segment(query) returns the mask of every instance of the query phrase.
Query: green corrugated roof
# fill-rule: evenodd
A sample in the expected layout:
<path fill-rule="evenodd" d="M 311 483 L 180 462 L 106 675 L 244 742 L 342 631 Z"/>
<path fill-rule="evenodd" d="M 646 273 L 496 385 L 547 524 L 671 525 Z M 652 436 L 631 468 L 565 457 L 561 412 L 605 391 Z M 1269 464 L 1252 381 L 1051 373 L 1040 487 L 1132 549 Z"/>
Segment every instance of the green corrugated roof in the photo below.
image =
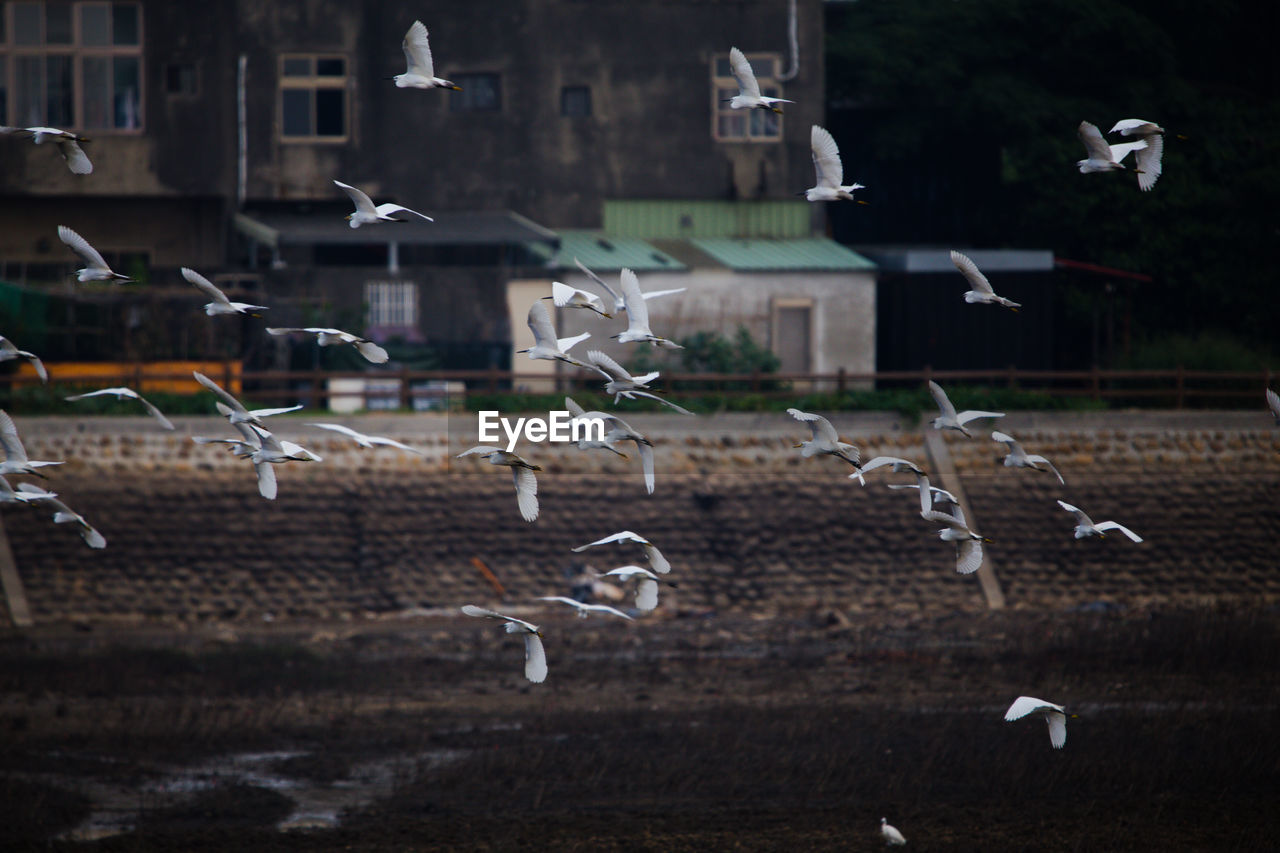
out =
<path fill-rule="evenodd" d="M 780 270 L 849 271 L 874 270 L 877 266 L 868 259 L 832 240 L 825 238 L 789 239 L 785 240 L 757 239 L 707 238 L 690 240 L 692 244 L 725 266 L 734 270 L 757 271 Z"/>
<path fill-rule="evenodd" d="M 687 268 L 684 264 L 645 241 L 632 237 L 623 237 L 592 231 L 559 231 L 560 247 L 553 260 L 556 266 L 573 269 L 575 257 L 593 271 L 615 271 L 627 267 L 639 272 L 663 270 L 682 270 Z"/>
<path fill-rule="evenodd" d="M 812 235 L 811 210 L 808 202 L 801 200 L 718 201 L 714 200 L 607 200 L 604 205 L 604 230 L 607 234 L 648 239 L 684 239 L 721 237 L 803 238 Z"/>

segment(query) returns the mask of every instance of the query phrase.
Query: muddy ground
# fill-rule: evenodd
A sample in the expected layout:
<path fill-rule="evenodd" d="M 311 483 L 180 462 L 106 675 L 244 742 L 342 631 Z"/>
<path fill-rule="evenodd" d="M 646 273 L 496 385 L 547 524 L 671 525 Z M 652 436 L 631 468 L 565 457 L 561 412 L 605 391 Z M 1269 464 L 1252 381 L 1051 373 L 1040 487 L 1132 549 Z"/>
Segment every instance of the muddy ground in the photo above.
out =
<path fill-rule="evenodd" d="M 486 620 L 432 615 L 393 624 L 284 626 L 172 632 L 49 629 L 0 637 L 0 840 L 12 850 L 547 850 L 552 851 L 867 850 L 880 848 L 879 818 L 886 815 L 918 850 L 1274 850 L 1280 842 L 1280 614 L 1273 610 L 1139 612 L 1113 609 L 1100 612 L 1013 612 L 946 615 L 809 613 L 768 619 L 700 613 L 636 623 L 542 613 L 551 674 L 542 686 L 523 680 L 521 643 Z M 1065 750 L 1052 750 L 1042 721 L 1003 722 L 1007 705 L 1022 693 L 1064 703 L 1072 713 Z"/>

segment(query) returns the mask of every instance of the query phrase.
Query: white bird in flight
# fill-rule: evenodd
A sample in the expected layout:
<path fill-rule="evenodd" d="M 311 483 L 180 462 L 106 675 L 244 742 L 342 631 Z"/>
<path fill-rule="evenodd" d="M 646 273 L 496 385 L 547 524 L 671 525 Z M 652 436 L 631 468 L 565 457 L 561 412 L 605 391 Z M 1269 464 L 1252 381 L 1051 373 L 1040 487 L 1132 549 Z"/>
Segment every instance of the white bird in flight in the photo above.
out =
<path fill-rule="evenodd" d="M 511 467 L 517 498 L 518 508 L 523 519 L 529 522 L 535 521 L 539 513 L 539 507 L 537 497 L 537 484 L 534 472 L 542 470 L 540 466 L 531 464 L 515 453 L 491 446 L 477 446 L 457 455 L 456 459 L 472 455 L 480 455 L 494 465 Z"/>
<path fill-rule="evenodd" d="M 652 442 L 616 415 L 599 411 L 583 411 L 570 399 L 566 397 L 566 403 L 574 403 L 570 410 L 573 415 L 571 421 L 597 419 L 603 421 L 606 429 L 602 440 L 588 442 L 584 439 L 580 439 L 579 444 L 581 450 L 584 443 L 599 447 L 604 447 L 626 458 L 626 454 L 619 452 L 615 446 L 619 441 L 629 440 L 634 442 L 641 461 L 642 471 L 647 492 L 652 495 L 655 487 L 655 475 Z M 574 412 L 573 408 L 578 408 L 579 412 Z"/>
<path fill-rule="evenodd" d="M 1010 706 L 1005 716 L 1005 721 L 1013 721 L 1028 716 L 1039 716 L 1046 720 L 1053 749 L 1062 749 L 1066 741 L 1066 716 L 1064 707 L 1041 699 L 1021 695 Z"/>
<path fill-rule="evenodd" d="M 79 282 L 118 280 L 128 282 L 135 281 L 127 276 L 113 272 L 97 250 L 75 231 L 63 225 L 58 225 L 58 233 L 60 240 L 70 248 L 84 260 L 86 267 L 76 271 Z"/>
<path fill-rule="evenodd" d="M 1268 406 L 1275 420 L 1277 425 L 1280 425 L 1280 396 L 1273 390 L 1267 389 L 1265 394 Z"/>
<path fill-rule="evenodd" d="M 20 488 L 17 492 L 4 477 L 0 475 L 0 503 L 29 503 L 39 500 L 45 500 L 57 497 L 57 494 L 33 485 L 24 483 L 20 484 Z M 23 489 L 22 486 L 29 486 L 29 489 Z"/>
<path fill-rule="evenodd" d="M 579 269 L 606 292 L 612 298 L 614 306 L 612 314 L 603 314 L 608 317 L 627 311 L 626 299 L 620 287 L 616 290 L 575 257 L 575 263 Z M 682 287 L 678 288 L 655 291 L 641 292 L 640 297 L 644 301 L 663 296 L 684 292 L 687 288 Z"/>
<path fill-rule="evenodd" d="M 539 600 L 560 602 L 575 608 L 580 618 L 587 618 L 592 612 L 609 613 L 634 622 L 633 617 L 609 605 L 583 603 L 572 598 L 560 596 L 539 597 Z"/>
<path fill-rule="evenodd" d="M 926 471 L 909 460 L 900 457 L 888 456 L 878 456 L 868 461 L 848 476 L 848 478 L 858 480 L 862 486 L 866 485 L 864 474 L 868 473 L 881 467 L 889 466 L 891 471 L 895 473 L 904 473 L 909 472 L 915 474 L 918 479 L 926 476 Z"/>
<path fill-rule="evenodd" d="M 507 633 L 518 633 L 523 635 L 525 646 L 525 677 L 532 683 L 542 683 L 546 679 L 548 672 L 545 650 L 542 641 L 543 635 L 538 626 L 523 620 L 473 605 L 464 605 L 461 609 L 463 613 L 470 616 L 497 619 L 504 622 Z"/>
<path fill-rule="evenodd" d="M 949 254 L 953 263 L 969 283 L 972 289 L 964 294 L 964 298 L 967 303 L 999 304 L 1017 313 L 1020 304 L 996 294 L 986 277 L 969 257 L 953 249 Z"/>
<path fill-rule="evenodd" d="M 392 78 L 399 89 L 408 87 L 425 89 L 440 88 L 457 91 L 461 91 L 461 87 L 448 80 L 434 76 L 433 60 L 428 41 L 428 31 L 421 21 L 415 20 L 408 30 L 402 42 L 402 46 L 407 65 L 407 71 Z"/>
<path fill-rule="evenodd" d="M 923 474 L 917 474 L 917 484 L 888 484 L 888 488 L 894 490 L 914 489 L 919 492 L 922 512 L 926 512 L 936 505 L 958 505 L 958 500 L 954 494 L 945 489 L 931 485 L 928 476 Z"/>
<path fill-rule="evenodd" d="M 614 336 L 620 343 L 637 342 L 647 342 L 657 347 L 683 350 L 682 346 L 668 339 L 657 336 L 651 331 L 647 302 L 639 287 L 638 278 L 633 270 L 625 268 L 620 271 L 620 286 L 626 309 L 628 328 L 623 332 Z"/>
<path fill-rule="evenodd" d="M 430 222 L 434 222 L 433 218 L 403 206 L 392 203 L 386 203 L 375 206 L 369 196 L 362 191 L 350 185 L 334 180 L 333 183 L 343 190 L 356 206 L 356 211 L 346 216 L 351 228 L 355 229 L 364 224 L 374 224 L 382 222 L 405 222 L 410 220 L 396 218 L 393 214 L 403 212 L 412 214 Z"/>
<path fill-rule="evenodd" d="M 886 846 L 905 846 L 906 840 L 900 831 L 893 826 L 888 824 L 886 818 L 882 817 L 880 823 L 880 832 L 885 841 Z"/>
<path fill-rule="evenodd" d="M 91 142 L 89 138 L 56 128 L 48 127 L 37 127 L 21 128 L 0 126 L 0 133 L 11 134 L 28 134 L 34 143 L 38 145 L 50 140 L 55 143 L 72 173 L 80 175 L 92 174 L 93 165 L 81 147 L 81 143 Z"/>
<path fill-rule="evenodd" d="M 542 298 L 552 300 L 555 307 L 590 310 L 605 318 L 612 318 L 613 314 L 606 312 L 602 300 L 598 295 L 579 289 L 558 281 L 552 281 L 552 296 Z"/>
<path fill-rule="evenodd" d="M 807 426 L 811 433 L 811 440 L 798 442 L 793 447 L 802 449 L 801 457 L 807 458 L 821 454 L 834 456 L 851 464 L 855 469 L 859 469 L 860 452 L 856 446 L 842 441 L 832 424 L 824 416 L 803 412 L 795 408 L 788 408 L 787 413 Z"/>
<path fill-rule="evenodd" d="M 853 192 L 866 187 L 860 184 L 842 185 L 843 169 L 838 148 L 831 134 L 824 128 L 813 124 L 811 131 L 811 150 L 816 173 L 816 181 L 815 186 L 801 193 L 810 202 L 843 200 L 856 201 L 861 204 L 867 203 L 854 199 Z"/>
<path fill-rule="evenodd" d="M 749 109 L 756 108 L 769 110 L 782 115 L 782 109 L 775 105 L 783 103 L 795 103 L 792 100 L 763 96 L 758 82 L 750 63 L 742 52 L 737 47 L 730 47 L 729 60 L 732 74 L 738 84 L 740 94 L 722 101 L 728 103 L 731 109 Z"/>
<path fill-rule="evenodd" d="M 587 332 L 561 339 L 556 337 L 556 333 L 548 312 L 542 301 L 535 301 L 529 308 L 527 323 L 536 340 L 532 348 L 517 351 L 517 353 L 527 353 L 530 359 L 537 359 L 557 361 L 590 370 L 592 366 L 567 354 L 568 350 L 580 342 L 590 338 L 591 334 Z"/>
<path fill-rule="evenodd" d="M 73 511 L 58 499 L 56 495 L 45 491 L 29 483 L 21 483 L 18 487 L 18 495 L 20 500 L 50 504 L 54 511 L 53 520 L 55 524 L 72 523 L 76 525 L 77 531 L 87 545 L 95 549 L 105 548 L 107 541 L 103 535 L 91 525 L 79 514 Z"/>
<path fill-rule="evenodd" d="M 983 558 L 982 542 L 990 543 L 992 540 L 971 531 L 959 506 L 954 505 L 952 514 L 932 509 L 920 513 L 925 520 L 937 522 L 946 526 L 938 532 L 943 541 L 950 541 L 956 543 L 956 571 L 961 574 L 971 574 L 980 568 Z"/>
<path fill-rule="evenodd" d="M 1008 434 L 998 431 L 992 431 L 991 438 L 995 441 L 1005 444 L 1010 450 L 1003 460 L 1004 467 L 1013 467 L 1029 468 L 1038 471 L 1050 471 L 1059 479 L 1060 483 L 1065 485 L 1065 481 L 1056 467 L 1046 458 L 1040 455 L 1027 454 L 1018 441 Z M 1048 468 L 1040 467 L 1041 463 Z"/>
<path fill-rule="evenodd" d="M 0 465 L 0 475 L 15 474 L 28 474 L 43 477 L 36 469 L 49 466 L 65 464 L 61 462 L 30 460 L 21 441 L 15 424 L 6 411 L 0 409 L 0 446 L 3 450 L 6 458 Z"/>
<path fill-rule="evenodd" d="M 385 363 L 390 359 L 385 349 L 373 342 L 348 332 L 332 328 L 311 327 L 305 328 L 267 328 L 265 332 L 277 336 L 299 333 L 314 334 L 320 347 L 347 344 L 352 344 L 367 361 L 378 364 Z"/>
<path fill-rule="evenodd" d="M 1164 139 L 1164 129 L 1155 123 L 1140 119 L 1127 119 L 1117 122 L 1109 132 L 1118 133 L 1125 137 L 1136 137 L 1146 142 L 1147 147 L 1136 149 L 1135 156 L 1139 187 L 1144 191 L 1151 190 L 1162 173 L 1162 159 Z"/>
<path fill-rule="evenodd" d="M 221 402 L 217 404 L 218 409 L 233 425 L 245 423 L 263 426 L 260 418 L 268 417 L 298 410 L 302 408 L 301 404 L 288 407 L 272 408 L 249 410 L 235 397 L 210 378 L 198 371 L 192 371 L 196 381 L 219 397 Z"/>
<path fill-rule="evenodd" d="M 973 420 L 981 418 L 996 418 L 1005 417 L 1004 413 L 1000 413 L 977 410 L 968 410 L 958 413 L 941 387 L 931 379 L 928 383 L 929 390 L 940 410 L 940 416 L 934 419 L 931 423 L 935 429 L 950 429 L 958 431 L 971 438 L 972 434 L 965 428 L 965 424 Z"/>
<path fill-rule="evenodd" d="M 197 272 L 189 268 L 183 267 L 180 271 L 183 277 L 190 283 L 207 295 L 212 301 L 205 305 L 205 312 L 209 317 L 221 314 L 246 314 L 256 317 L 260 317 L 259 311 L 269 310 L 267 306 L 256 305 L 229 300 L 225 293 L 206 278 Z"/>
<path fill-rule="evenodd" d="M 1061 500 L 1056 501 L 1062 508 L 1075 516 L 1077 523 L 1074 529 L 1074 538 L 1079 539 L 1094 535 L 1105 538 L 1105 532 L 1109 530 L 1118 530 L 1134 542 L 1141 543 L 1144 539 L 1128 528 L 1114 521 L 1104 521 L 1095 524 L 1082 510 Z"/>
<path fill-rule="evenodd" d="M 174 426 L 160 410 L 132 389 L 125 387 L 112 387 L 65 397 L 66 401 L 75 401 L 98 396 L 114 396 L 119 399 L 135 399 L 140 402 L 149 414 L 160 423 L 165 430 L 174 430 Z"/>
<path fill-rule="evenodd" d="M 33 353 L 21 350 L 6 337 L 0 335 L 0 361 L 4 361 L 22 358 L 29 360 L 37 374 L 43 383 L 48 383 L 48 372 L 40 358 Z"/>
<path fill-rule="evenodd" d="M 592 350 L 587 353 L 588 360 L 607 380 L 605 388 L 606 392 L 614 395 L 615 404 L 621 398 L 633 399 L 643 397 L 655 400 L 683 414 L 693 415 L 693 413 L 646 390 L 647 383 L 657 378 L 661 373 L 656 371 L 637 376 L 630 375 L 628 371 L 603 352 Z"/>
<path fill-rule="evenodd" d="M 617 568 L 603 574 L 602 577 L 615 576 L 624 580 L 632 578 L 638 579 L 635 600 L 636 609 L 646 613 L 655 610 L 658 604 L 659 582 L 658 576 L 651 571 L 642 567 L 631 565 Z M 674 583 L 666 580 L 661 582 L 673 587 L 678 586 Z"/>
<path fill-rule="evenodd" d="M 328 423 L 310 423 L 306 425 L 340 433 L 353 439 L 357 445 L 363 448 L 372 448 L 376 446 L 388 446 L 419 455 L 424 455 L 421 451 L 395 440 L 385 437 L 363 434 L 343 425 Z"/>
<path fill-rule="evenodd" d="M 1078 137 L 1086 149 L 1087 157 L 1077 162 L 1080 173 L 1089 173 L 1124 170 L 1125 166 L 1121 162 L 1130 152 L 1147 147 L 1148 143 L 1144 140 L 1113 145 L 1108 145 L 1097 126 L 1087 121 L 1082 121 L 1077 130 Z"/>
<path fill-rule="evenodd" d="M 221 439 L 193 436 L 192 440 L 197 444 L 225 443 L 231 445 L 232 452 L 239 458 L 249 458 L 255 469 L 260 495 L 271 501 L 277 497 L 277 483 L 273 465 L 293 461 L 322 461 L 321 457 L 293 442 L 277 439 L 272 433 L 250 422 L 232 422 L 232 426 L 242 435 L 241 439 Z"/>
<path fill-rule="evenodd" d="M 573 552 L 578 553 L 596 546 L 613 543 L 636 543 L 642 546 L 646 558 L 653 571 L 662 574 L 670 573 L 671 565 L 658 548 L 645 538 L 629 530 L 619 532 L 579 547 L 573 548 Z"/>
<path fill-rule="evenodd" d="M 610 437 L 610 432 L 606 431 L 599 440 L 590 436 L 595 432 L 590 429 L 585 429 L 580 432 L 576 445 L 580 450 L 599 449 L 605 449 L 625 459 L 628 458 L 627 454 L 615 447 L 616 441 Z M 566 410 L 571 414 L 571 422 L 586 418 L 589 413 L 579 404 L 570 397 L 566 396 L 565 401 Z M 604 413 L 592 412 L 591 416 L 601 415 Z"/>

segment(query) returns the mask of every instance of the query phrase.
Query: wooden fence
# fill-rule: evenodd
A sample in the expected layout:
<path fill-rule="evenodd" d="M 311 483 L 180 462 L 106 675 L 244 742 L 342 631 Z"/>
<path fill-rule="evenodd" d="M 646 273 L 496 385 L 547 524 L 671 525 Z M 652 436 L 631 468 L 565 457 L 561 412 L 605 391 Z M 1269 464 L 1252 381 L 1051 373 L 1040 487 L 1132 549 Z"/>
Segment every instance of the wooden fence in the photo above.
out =
<path fill-rule="evenodd" d="M 1174 370 L 1108 370 L 1044 371 L 1009 368 L 1001 370 L 934 370 L 927 368 L 917 371 L 885 371 L 872 373 L 784 374 L 664 373 L 654 385 L 683 399 L 711 396 L 754 395 L 763 398 L 787 399 L 810 394 L 840 394 L 851 391 L 920 388 L 930 378 L 945 386 L 975 386 L 1085 398 L 1127 405 L 1167 408 L 1204 407 L 1234 408 L 1264 406 L 1264 393 L 1275 377 L 1271 371 L 1242 372 Z M 243 371 L 238 361 L 207 365 L 205 372 L 228 389 L 244 394 L 259 403 L 300 403 L 316 408 L 341 407 L 344 399 L 350 408 L 438 408 L 446 397 L 452 406 L 466 406 L 466 397 L 481 394 L 546 394 L 602 389 L 600 376 L 571 369 L 558 374 L 533 374 L 501 370 Z M 196 391 L 189 371 L 156 371 L 156 365 L 122 366 L 117 372 L 89 371 L 49 364 L 52 387 L 84 389 L 123 385 L 142 391 L 172 389 L 175 383 L 187 383 Z M 0 394 L 41 384 L 25 362 L 17 373 L 0 376 Z"/>

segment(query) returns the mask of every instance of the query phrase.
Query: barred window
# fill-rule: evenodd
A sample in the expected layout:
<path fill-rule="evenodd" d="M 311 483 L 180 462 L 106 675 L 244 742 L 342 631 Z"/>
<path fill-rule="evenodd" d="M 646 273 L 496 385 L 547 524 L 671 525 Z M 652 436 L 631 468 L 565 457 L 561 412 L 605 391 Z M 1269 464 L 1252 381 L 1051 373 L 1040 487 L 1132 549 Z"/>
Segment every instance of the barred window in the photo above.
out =
<path fill-rule="evenodd" d="M 365 299 L 367 306 L 367 326 L 383 329 L 394 328 L 408 329 L 417 327 L 418 319 L 418 286 L 412 281 L 370 281 L 365 283 Z"/>

